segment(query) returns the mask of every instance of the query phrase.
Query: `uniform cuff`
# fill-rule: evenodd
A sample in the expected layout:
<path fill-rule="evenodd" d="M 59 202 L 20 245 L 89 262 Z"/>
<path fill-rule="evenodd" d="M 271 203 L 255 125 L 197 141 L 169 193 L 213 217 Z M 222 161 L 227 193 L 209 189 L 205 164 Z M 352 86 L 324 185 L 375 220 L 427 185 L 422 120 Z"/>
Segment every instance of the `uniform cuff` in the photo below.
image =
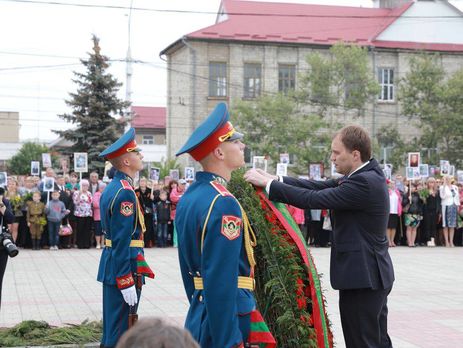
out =
<path fill-rule="evenodd" d="M 128 288 L 134 285 L 134 280 L 131 273 L 128 274 L 120 277 L 116 277 L 116 281 L 118 289 L 120 289 L 120 290 Z"/>

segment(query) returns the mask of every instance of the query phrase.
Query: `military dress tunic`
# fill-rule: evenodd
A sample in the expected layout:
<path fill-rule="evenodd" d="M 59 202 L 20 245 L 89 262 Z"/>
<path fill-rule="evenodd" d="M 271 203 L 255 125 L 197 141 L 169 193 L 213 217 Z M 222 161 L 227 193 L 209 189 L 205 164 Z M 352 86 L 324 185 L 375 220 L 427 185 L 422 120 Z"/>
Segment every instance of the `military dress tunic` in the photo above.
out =
<path fill-rule="evenodd" d="M 251 290 L 238 288 L 238 276 L 248 277 L 253 276 L 243 241 L 244 237 L 242 215 L 238 200 L 221 185 L 226 183 L 224 179 L 208 172 L 198 172 L 195 181 L 185 193 L 178 204 L 175 224 L 178 234 L 178 249 L 181 272 L 185 289 L 190 305 L 185 324 L 186 327 L 203 348 L 221 348 L 238 347 L 247 341 L 250 329 L 250 313 L 255 307 L 255 299 Z M 195 288 L 194 277 L 202 279 L 204 290 Z M 201 233 L 206 222 L 205 236 Z"/>
<path fill-rule="evenodd" d="M 106 240 L 105 247 L 102 252 L 98 273 L 97 280 L 103 283 L 103 333 L 102 344 L 106 347 L 112 347 L 116 345 L 120 337 L 128 328 L 128 322 L 129 306 L 124 300 L 120 290 L 134 285 L 134 279 L 133 275 L 137 269 L 137 263 L 136 258 L 138 254 L 143 254 L 143 232 L 139 221 L 140 207 L 131 183 L 132 179 L 118 170 L 113 179 L 104 190 L 100 198 L 101 224 Z M 137 292 L 138 300 L 141 292 Z"/>
<path fill-rule="evenodd" d="M 42 202 L 29 201 L 27 204 L 27 220 L 30 224 L 30 230 L 32 239 L 40 239 L 42 235 L 43 229 L 43 225 L 40 224 L 40 219 L 45 217 L 45 204 Z"/>

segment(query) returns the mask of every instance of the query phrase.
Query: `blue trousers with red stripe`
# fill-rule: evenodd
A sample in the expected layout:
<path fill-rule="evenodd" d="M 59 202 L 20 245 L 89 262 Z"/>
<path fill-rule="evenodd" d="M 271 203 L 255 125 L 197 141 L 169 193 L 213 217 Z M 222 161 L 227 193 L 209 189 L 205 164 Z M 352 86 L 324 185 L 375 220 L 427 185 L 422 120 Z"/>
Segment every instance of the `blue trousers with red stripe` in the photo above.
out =
<path fill-rule="evenodd" d="M 103 334 L 101 344 L 104 347 L 115 347 L 120 338 L 128 328 L 129 305 L 124 300 L 121 291 L 114 285 L 103 284 Z M 139 303 L 141 291 L 137 291 L 138 297 L 138 301 Z M 138 302 L 136 306 L 138 307 Z"/>

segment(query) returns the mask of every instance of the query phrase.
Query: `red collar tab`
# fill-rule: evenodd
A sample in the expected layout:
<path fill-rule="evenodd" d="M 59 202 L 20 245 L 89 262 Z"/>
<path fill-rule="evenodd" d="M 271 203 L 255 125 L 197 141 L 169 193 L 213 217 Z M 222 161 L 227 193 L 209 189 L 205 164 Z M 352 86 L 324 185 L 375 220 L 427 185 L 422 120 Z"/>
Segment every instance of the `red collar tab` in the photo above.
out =
<path fill-rule="evenodd" d="M 210 183 L 214 188 L 216 190 L 223 196 L 229 196 L 234 197 L 224 186 L 216 181 L 211 181 Z"/>
<path fill-rule="evenodd" d="M 126 180 L 122 179 L 120 181 L 123 188 L 126 189 L 133 190 L 133 189 L 132 185 Z"/>

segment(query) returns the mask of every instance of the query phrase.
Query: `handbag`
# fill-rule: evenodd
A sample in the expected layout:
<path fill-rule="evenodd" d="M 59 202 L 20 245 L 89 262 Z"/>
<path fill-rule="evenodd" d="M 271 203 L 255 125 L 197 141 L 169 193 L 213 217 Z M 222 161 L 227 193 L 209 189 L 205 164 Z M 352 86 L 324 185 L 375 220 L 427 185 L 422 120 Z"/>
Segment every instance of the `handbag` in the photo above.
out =
<path fill-rule="evenodd" d="M 73 231 L 71 226 L 68 224 L 66 225 L 61 225 L 58 232 L 59 236 L 67 236 L 71 235 Z"/>

